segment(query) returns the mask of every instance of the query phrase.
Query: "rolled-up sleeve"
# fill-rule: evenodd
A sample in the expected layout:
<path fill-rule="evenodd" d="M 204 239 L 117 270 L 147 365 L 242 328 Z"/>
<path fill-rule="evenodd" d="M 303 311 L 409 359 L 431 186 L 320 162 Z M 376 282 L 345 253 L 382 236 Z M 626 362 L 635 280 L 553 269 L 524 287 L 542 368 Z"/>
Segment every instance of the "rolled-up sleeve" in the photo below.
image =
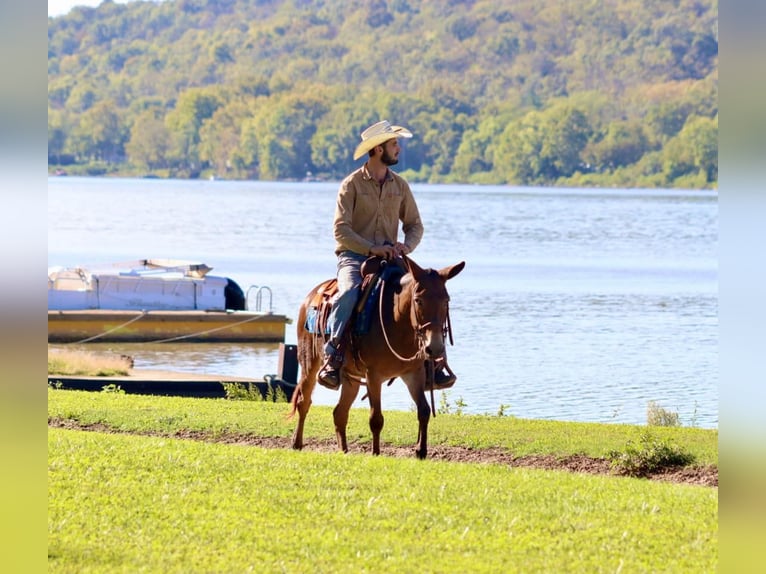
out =
<path fill-rule="evenodd" d="M 424 233 L 424 227 L 421 220 L 418 208 L 410 188 L 405 181 L 404 186 L 406 190 L 401 206 L 399 216 L 402 223 L 402 228 L 404 235 L 404 239 L 403 243 L 408 247 L 410 251 L 414 251 L 421 241 Z"/>

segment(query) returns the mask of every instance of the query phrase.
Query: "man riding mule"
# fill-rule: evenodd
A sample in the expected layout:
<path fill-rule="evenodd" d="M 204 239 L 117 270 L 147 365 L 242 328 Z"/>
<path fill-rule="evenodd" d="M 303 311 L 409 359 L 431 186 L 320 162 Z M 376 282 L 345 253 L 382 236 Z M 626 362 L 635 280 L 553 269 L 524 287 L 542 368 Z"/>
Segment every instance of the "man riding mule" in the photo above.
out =
<path fill-rule="evenodd" d="M 406 180 L 388 168 L 398 162 L 400 151 L 399 138 L 412 138 L 412 133 L 404 127 L 392 125 L 384 120 L 374 124 L 362 132 L 361 140 L 354 153 L 354 161 L 367 153 L 369 157 L 365 164 L 344 179 L 337 195 L 333 228 L 336 243 L 337 267 L 337 292 L 333 300 L 328 325 L 330 336 L 324 347 L 324 363 L 318 374 L 318 381 L 325 387 L 336 390 L 340 387 L 341 378 L 340 374 L 346 355 L 348 329 L 359 297 L 362 280 L 361 265 L 370 256 L 380 257 L 388 261 L 411 253 L 421 241 L 424 231 L 416 201 Z M 445 355 L 438 359 L 432 383 L 435 388 L 443 389 L 453 386 L 457 379 L 447 365 Z M 402 243 L 397 239 L 400 220 L 404 237 Z"/>
<path fill-rule="evenodd" d="M 419 427 L 415 453 L 420 459 L 427 456 L 427 429 L 433 409 L 434 367 L 445 355 L 446 339 L 451 337 L 449 314 L 449 297 L 445 282 L 459 274 L 465 266 L 463 262 L 438 270 L 422 268 L 408 257 L 404 256 L 400 259 L 404 269 L 397 270 L 397 262 L 387 263 L 381 273 L 375 273 L 377 288 L 365 289 L 367 315 L 364 327 L 354 329 L 344 365 L 340 372 L 340 397 L 333 414 L 338 446 L 345 453 L 348 449 L 346 430 L 349 412 L 361 386 L 365 386 L 370 406 L 369 424 L 372 434 L 372 453 L 380 455 L 380 437 L 384 421 L 381 404 L 381 393 L 384 382 L 391 383 L 397 376 L 403 381 L 416 405 Z M 322 352 L 327 336 L 325 310 L 326 295 L 332 291 L 332 280 L 327 280 L 311 290 L 301 305 L 297 321 L 298 355 L 301 374 L 291 399 L 292 415 L 298 412 L 299 418 L 293 435 L 292 446 L 296 449 L 303 448 L 303 430 L 318 372 L 322 363 Z M 431 406 L 426 397 L 426 390 L 431 390 Z"/>

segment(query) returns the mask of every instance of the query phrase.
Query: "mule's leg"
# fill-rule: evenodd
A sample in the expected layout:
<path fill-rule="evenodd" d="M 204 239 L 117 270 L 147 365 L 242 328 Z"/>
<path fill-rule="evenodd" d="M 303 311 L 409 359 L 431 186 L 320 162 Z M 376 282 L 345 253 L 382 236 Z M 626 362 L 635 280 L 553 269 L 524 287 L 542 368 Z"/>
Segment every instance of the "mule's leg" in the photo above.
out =
<path fill-rule="evenodd" d="M 341 370 L 341 391 L 339 401 L 333 411 L 333 416 L 337 440 L 339 449 L 343 452 L 348 452 L 348 448 L 346 431 L 350 409 L 358 393 L 360 384 L 358 380 L 348 377 L 344 370 Z"/>
<path fill-rule="evenodd" d="M 414 373 L 409 373 L 401 377 L 405 383 L 412 398 L 416 405 L 418 418 L 418 437 L 415 449 L 416 457 L 423 460 L 427 457 L 428 427 L 431 415 L 431 407 L 428 402 L 425 392 L 425 370 L 423 369 L 423 373 L 418 372 Z"/>
<path fill-rule="evenodd" d="M 295 403 L 296 410 L 299 416 L 292 438 L 292 448 L 298 450 L 303 449 L 303 436 L 304 426 L 307 415 L 312 403 L 311 394 L 314 385 L 310 382 L 304 381 L 299 384 L 294 391 L 294 393 L 300 393 Z"/>
<path fill-rule="evenodd" d="M 370 410 L 369 425 L 372 435 L 372 455 L 380 455 L 380 438 L 384 423 L 384 417 L 382 412 L 381 395 L 382 382 L 377 377 L 373 378 L 368 376 L 367 385 L 367 394 L 370 405 Z"/>
<path fill-rule="evenodd" d="M 292 448 L 298 450 L 303 449 L 303 438 L 304 426 L 306 418 L 312 403 L 312 395 L 316 382 L 316 378 L 321 362 L 318 356 L 309 361 L 301 361 L 301 374 L 298 384 L 295 389 L 292 402 L 294 412 L 297 411 L 298 415 L 298 421 L 292 437 Z"/>

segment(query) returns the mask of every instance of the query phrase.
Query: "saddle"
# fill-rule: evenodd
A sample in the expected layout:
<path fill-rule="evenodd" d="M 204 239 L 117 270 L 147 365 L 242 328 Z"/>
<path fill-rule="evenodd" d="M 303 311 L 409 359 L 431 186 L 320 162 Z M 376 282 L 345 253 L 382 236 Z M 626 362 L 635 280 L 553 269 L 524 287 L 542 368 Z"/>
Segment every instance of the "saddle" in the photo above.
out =
<path fill-rule="evenodd" d="M 404 274 L 405 270 L 400 261 L 389 263 L 377 256 L 371 256 L 362 264 L 360 271 L 363 277 L 359 297 L 355 306 L 355 310 L 351 325 L 356 333 L 364 333 L 369 326 L 370 320 L 371 303 L 376 299 L 370 296 L 379 285 L 379 277 L 386 279 L 393 274 Z M 332 307 L 333 298 L 338 292 L 337 278 L 333 278 L 320 283 L 309 303 L 305 327 L 309 332 L 326 336 L 330 334 L 329 325 L 329 317 Z"/>
<path fill-rule="evenodd" d="M 307 310 L 306 321 L 304 326 L 307 331 L 314 334 L 321 334 L 325 336 L 330 334 L 329 323 L 328 319 L 332 306 L 332 300 L 338 291 L 337 278 L 332 278 L 321 283 L 312 297 Z"/>

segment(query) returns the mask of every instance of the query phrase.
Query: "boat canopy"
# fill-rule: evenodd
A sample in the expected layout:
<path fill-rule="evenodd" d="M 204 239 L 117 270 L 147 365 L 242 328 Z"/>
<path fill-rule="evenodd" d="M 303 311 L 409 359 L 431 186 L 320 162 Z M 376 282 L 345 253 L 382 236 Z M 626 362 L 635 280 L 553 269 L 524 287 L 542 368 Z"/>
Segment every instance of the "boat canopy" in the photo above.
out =
<path fill-rule="evenodd" d="M 111 270 L 102 271 L 90 270 L 80 267 L 65 268 L 57 267 L 48 269 L 48 310 L 100 309 L 119 310 L 242 310 L 246 308 L 245 296 L 240 287 L 232 279 L 207 274 L 212 268 L 203 263 L 189 261 L 165 259 L 144 259 L 131 262 L 113 265 Z"/>

